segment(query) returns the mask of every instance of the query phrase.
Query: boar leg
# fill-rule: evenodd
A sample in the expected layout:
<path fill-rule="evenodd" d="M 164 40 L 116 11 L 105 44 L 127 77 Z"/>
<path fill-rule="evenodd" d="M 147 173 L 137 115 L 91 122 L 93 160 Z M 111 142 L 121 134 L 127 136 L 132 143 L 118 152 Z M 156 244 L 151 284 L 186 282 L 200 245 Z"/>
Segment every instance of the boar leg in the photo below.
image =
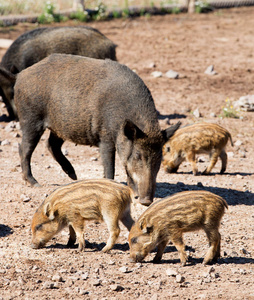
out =
<path fill-rule="evenodd" d="M 220 154 L 221 155 L 219 155 L 222 162 L 222 164 L 220 174 L 223 174 L 225 172 L 227 164 L 227 154 L 224 149 L 223 149 Z"/>
<path fill-rule="evenodd" d="M 177 249 L 179 253 L 180 260 L 182 265 L 185 266 L 186 264 L 187 259 L 187 255 L 185 251 L 185 246 L 183 242 L 182 236 L 181 232 L 179 235 L 179 233 L 177 234 L 173 236 L 172 236 L 171 240 Z"/>
<path fill-rule="evenodd" d="M 102 250 L 103 252 L 107 252 L 112 249 L 115 244 L 118 237 L 120 233 L 120 227 L 119 229 L 118 219 L 115 217 L 112 218 L 112 216 L 104 216 L 104 221 L 106 222 L 110 236 L 109 237 L 106 245 Z"/>
<path fill-rule="evenodd" d="M 69 226 L 69 232 L 70 234 L 69 239 L 67 245 L 67 247 L 73 248 L 75 244 L 76 240 L 76 234 L 72 226 L 70 224 Z"/>
<path fill-rule="evenodd" d="M 210 163 L 209 165 L 202 174 L 206 175 L 210 174 L 211 171 L 217 162 L 219 155 L 219 154 L 218 150 L 213 150 L 210 155 Z"/>
<path fill-rule="evenodd" d="M 19 145 L 19 153 L 21 160 L 21 166 L 23 174 L 24 180 L 28 181 L 32 186 L 40 186 L 36 179 L 33 177 L 31 169 L 31 158 L 32 154 L 40 139 L 44 131 L 45 130 L 36 131 L 30 130 L 26 128 L 22 130 L 22 134 L 23 132 L 21 145 Z"/>
<path fill-rule="evenodd" d="M 168 242 L 168 240 L 163 240 L 162 243 L 161 241 L 159 245 L 158 243 L 157 250 L 158 248 L 157 253 L 153 260 L 153 263 L 158 263 L 160 262 L 166 246 Z"/>
<path fill-rule="evenodd" d="M 103 142 L 101 142 L 99 146 L 100 153 L 102 162 L 104 169 L 104 177 L 110 179 L 114 179 L 115 167 L 115 146 L 111 144 Z"/>
<path fill-rule="evenodd" d="M 207 235 L 209 242 L 209 249 L 205 256 L 203 263 L 203 264 L 207 264 L 211 262 L 213 261 L 211 260 L 217 260 L 220 255 L 220 241 L 221 237 L 220 234 L 217 229 L 212 229 L 207 228 L 205 231 Z"/>
<path fill-rule="evenodd" d="M 63 154 L 61 150 L 61 147 L 64 142 L 63 140 L 55 135 L 51 132 L 48 141 L 48 148 L 50 152 L 54 158 L 61 166 L 63 170 L 71 179 L 76 180 L 77 178 L 75 171 L 71 164 L 68 160 Z"/>
<path fill-rule="evenodd" d="M 187 161 L 191 164 L 193 172 L 193 176 L 194 175 L 196 176 L 198 173 L 198 169 L 196 163 L 195 157 L 195 153 L 193 152 L 189 152 L 186 157 Z"/>

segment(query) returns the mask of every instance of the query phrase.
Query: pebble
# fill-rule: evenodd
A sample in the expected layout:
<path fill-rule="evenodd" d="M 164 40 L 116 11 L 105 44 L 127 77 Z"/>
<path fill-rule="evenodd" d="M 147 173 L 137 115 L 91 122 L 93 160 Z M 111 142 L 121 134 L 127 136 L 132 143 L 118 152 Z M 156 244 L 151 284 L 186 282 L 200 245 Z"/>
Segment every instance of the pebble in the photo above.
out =
<path fill-rule="evenodd" d="M 91 284 L 94 286 L 98 286 L 102 283 L 101 282 L 99 279 L 96 279 L 92 280 Z"/>
<path fill-rule="evenodd" d="M 236 146 L 241 146 L 242 145 L 242 141 L 238 140 L 233 144 Z"/>
<path fill-rule="evenodd" d="M 124 288 L 122 286 L 115 284 L 113 284 L 109 286 L 112 291 L 122 291 Z"/>
<path fill-rule="evenodd" d="M 54 275 L 52 278 L 53 281 L 58 282 L 63 282 L 63 278 L 59 275 Z"/>
<path fill-rule="evenodd" d="M 155 71 L 150 74 L 155 78 L 163 77 L 162 76 L 162 72 L 158 71 Z"/>
<path fill-rule="evenodd" d="M 30 197 L 23 194 L 22 193 L 20 197 L 21 201 L 26 202 L 28 202 L 32 199 Z"/>
<path fill-rule="evenodd" d="M 211 114 L 210 112 L 210 117 L 216 117 L 216 114 L 212 112 Z"/>
<path fill-rule="evenodd" d="M 212 65 L 210 65 L 205 71 L 204 73 L 208 75 L 215 75 L 218 73 L 214 70 L 214 66 Z"/>
<path fill-rule="evenodd" d="M 45 283 L 44 281 L 43 288 L 44 289 L 53 289 L 54 287 L 54 283 L 52 282 L 46 281 Z"/>
<path fill-rule="evenodd" d="M 196 118 L 200 118 L 201 116 L 201 115 L 198 108 L 194 110 L 193 113 L 193 114 Z"/>
<path fill-rule="evenodd" d="M 6 125 L 5 130 L 5 131 L 9 132 L 14 131 L 14 130 L 16 127 L 16 122 L 12 121 L 10 123 Z"/>
<path fill-rule="evenodd" d="M 10 145 L 10 141 L 6 139 L 2 141 L 1 144 L 3 146 Z"/>
<path fill-rule="evenodd" d="M 175 72 L 177 71 L 170 70 L 165 74 L 166 76 L 167 77 L 173 79 L 178 79 L 179 77 L 179 73 Z"/>
<path fill-rule="evenodd" d="M 178 274 L 176 270 L 172 269 L 167 269 L 166 272 L 167 275 L 170 276 L 177 276 L 177 274 Z"/>
<path fill-rule="evenodd" d="M 186 280 L 185 279 L 182 275 L 178 274 L 177 276 L 176 274 L 176 282 L 178 283 L 182 283 Z"/>
<path fill-rule="evenodd" d="M 124 266 L 120 268 L 119 267 L 119 271 L 123 273 L 128 273 L 128 268 Z"/>

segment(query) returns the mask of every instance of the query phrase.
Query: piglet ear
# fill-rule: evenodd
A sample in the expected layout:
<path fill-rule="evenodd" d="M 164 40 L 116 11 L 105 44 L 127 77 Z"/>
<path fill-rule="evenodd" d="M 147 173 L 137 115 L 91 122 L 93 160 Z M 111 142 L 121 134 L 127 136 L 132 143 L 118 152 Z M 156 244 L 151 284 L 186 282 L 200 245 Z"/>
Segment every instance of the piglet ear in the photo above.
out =
<path fill-rule="evenodd" d="M 137 127 L 133 122 L 127 119 L 124 123 L 123 126 L 124 135 L 130 140 L 133 141 L 138 138 L 141 138 L 145 136 L 144 132 Z"/>
<path fill-rule="evenodd" d="M 173 125 L 170 127 L 162 131 L 163 139 L 163 143 L 165 144 L 174 134 L 180 126 L 181 124 L 180 120 L 179 122 L 174 125 Z"/>
<path fill-rule="evenodd" d="M 150 234 L 153 230 L 153 225 L 149 224 L 146 223 L 148 222 L 144 219 L 143 219 L 140 224 L 140 228 L 144 234 Z"/>
<path fill-rule="evenodd" d="M 44 214 L 50 219 L 48 220 L 53 220 L 55 217 L 54 212 L 52 211 L 50 203 L 47 203 L 44 207 Z"/>

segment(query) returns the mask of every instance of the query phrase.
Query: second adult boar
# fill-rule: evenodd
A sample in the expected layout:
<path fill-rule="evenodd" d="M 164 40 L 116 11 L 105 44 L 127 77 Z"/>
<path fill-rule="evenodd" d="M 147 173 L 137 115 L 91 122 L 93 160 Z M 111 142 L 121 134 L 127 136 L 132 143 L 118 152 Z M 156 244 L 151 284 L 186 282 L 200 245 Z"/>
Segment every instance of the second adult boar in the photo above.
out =
<path fill-rule="evenodd" d="M 220 174 L 225 172 L 227 164 L 227 155 L 225 148 L 229 139 L 230 139 L 232 147 L 233 145 L 231 134 L 225 129 L 218 124 L 208 123 L 198 123 L 196 124 L 190 125 L 179 129 L 170 140 L 163 148 L 163 160 L 162 164 L 167 172 L 172 173 L 176 172 L 183 161 L 186 160 L 191 163 L 193 174 L 197 176 L 198 171 L 195 158 L 196 154 L 210 154 L 210 162 L 207 168 L 203 172 L 203 174 L 209 174 L 217 162 L 219 156 L 222 162 Z"/>
<path fill-rule="evenodd" d="M 2 59 L 0 66 L 8 71 L 14 73 L 18 73 L 53 53 L 61 53 L 85 56 L 100 59 L 108 58 L 116 61 L 116 45 L 99 31 L 91 27 L 85 26 L 65 26 L 63 27 L 42 27 L 26 32 L 17 38 L 8 49 Z M 2 97 L 8 111 L 10 119 L 18 118 L 13 102 L 13 85 L 10 85 L 8 89 L 5 84 L 4 78 L 0 71 L 0 94 Z"/>
<path fill-rule="evenodd" d="M 114 179 L 115 163 L 115 152 L 116 150 L 126 170 L 128 183 L 138 194 L 142 204 L 149 205 L 153 200 L 157 174 L 160 167 L 162 155 L 162 146 L 174 133 L 180 127 L 180 122 L 161 132 L 157 117 L 157 113 L 151 93 L 138 75 L 125 66 L 110 60 L 100 60 L 70 55 L 54 54 L 18 74 L 15 86 L 15 103 L 18 112 L 22 134 L 22 142 L 20 146 L 21 165 L 24 178 L 32 185 L 38 184 L 31 171 L 31 156 L 45 129 L 50 129 L 50 136 L 48 142 L 48 147 L 53 156 L 71 178 L 76 180 L 77 176 L 71 164 L 61 152 L 61 146 L 66 139 L 75 143 L 99 147 L 104 171 L 104 177 Z"/>

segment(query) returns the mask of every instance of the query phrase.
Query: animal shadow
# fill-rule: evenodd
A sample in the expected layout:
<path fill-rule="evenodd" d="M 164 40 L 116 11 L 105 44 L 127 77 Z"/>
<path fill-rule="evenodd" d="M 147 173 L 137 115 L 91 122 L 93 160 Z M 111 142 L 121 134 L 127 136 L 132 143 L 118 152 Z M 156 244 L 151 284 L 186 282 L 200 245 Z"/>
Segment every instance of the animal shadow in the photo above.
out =
<path fill-rule="evenodd" d="M 10 227 L 6 225 L 2 224 L 0 224 L 0 237 L 4 237 L 9 235 L 12 234 L 13 234 L 13 229 Z"/>

